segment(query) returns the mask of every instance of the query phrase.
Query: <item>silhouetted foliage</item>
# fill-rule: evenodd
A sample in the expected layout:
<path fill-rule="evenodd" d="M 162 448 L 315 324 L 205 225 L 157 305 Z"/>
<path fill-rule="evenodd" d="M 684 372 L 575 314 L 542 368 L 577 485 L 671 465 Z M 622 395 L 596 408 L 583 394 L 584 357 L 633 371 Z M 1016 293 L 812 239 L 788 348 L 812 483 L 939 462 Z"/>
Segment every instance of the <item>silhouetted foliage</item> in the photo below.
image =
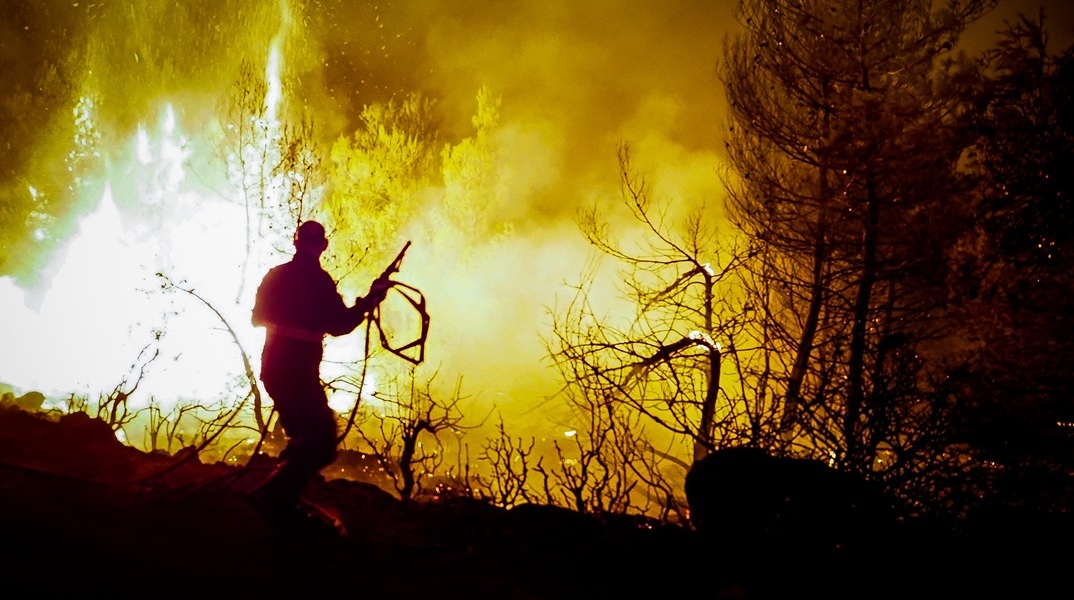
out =
<path fill-rule="evenodd" d="M 685 490 L 689 504 L 691 524 L 715 543 L 733 546 L 769 546 L 774 544 L 811 552 L 867 552 L 890 540 L 897 522 L 893 499 L 887 497 L 879 487 L 858 476 L 838 471 L 818 461 L 773 456 L 758 448 L 732 447 L 719 450 L 694 463 L 686 477 Z"/>
<path fill-rule="evenodd" d="M 626 144 L 619 152 L 621 203 L 633 226 L 612 227 L 597 207 L 582 212 L 578 223 L 583 234 L 600 255 L 614 262 L 626 318 L 613 318 L 611 307 L 596 305 L 590 297 L 598 280 L 595 271 L 584 272 L 569 304 L 553 313 L 553 336 L 546 346 L 566 384 L 562 394 L 588 429 L 578 440 L 588 440 L 560 483 L 579 492 L 583 486 L 573 479 L 595 476 L 589 469 L 600 470 L 601 495 L 612 493 L 596 507 L 630 506 L 624 485 L 661 497 L 647 500 L 675 511 L 674 494 L 659 491 L 676 489 L 686 467 L 695 458 L 731 441 L 749 437 L 769 415 L 749 398 L 743 381 L 721 384 L 724 372 L 733 372 L 738 361 L 744 323 L 749 317 L 735 293 L 737 270 L 743 259 L 732 241 L 721 240 L 710 210 L 700 202 L 680 211 L 673 201 L 653 198 L 646 180 L 633 169 Z M 620 456 L 614 459 L 601 448 L 614 449 Z M 574 501 L 579 510 L 590 501 Z"/>
<path fill-rule="evenodd" d="M 941 343 L 949 336 L 946 314 L 946 254 L 962 224 L 957 165 L 964 145 L 959 91 L 961 65 L 944 60 L 964 28 L 994 4 L 987 0 L 946 4 L 934 10 L 930 4 L 880 0 L 852 3 L 836 1 L 779 2 L 743 1 L 738 16 L 744 29 L 728 43 L 722 75 L 732 109 L 727 147 L 732 168 L 730 214 L 752 244 L 753 293 L 763 340 L 766 393 L 780 401 L 780 451 L 830 460 L 839 468 L 883 481 L 893 489 L 915 486 L 957 459 L 943 435 L 955 409 L 947 385 L 945 360 L 953 358 Z"/>
<path fill-rule="evenodd" d="M 362 424 L 353 429 L 360 442 L 377 461 L 403 501 L 409 501 L 416 496 L 429 493 L 428 481 L 439 473 L 445 460 L 445 447 L 439 436 L 449 432 L 460 433 L 469 427 L 463 424 L 464 416 L 459 406 L 463 399 L 460 380 L 451 393 L 444 396 L 433 387 L 434 375 L 420 385 L 411 371 L 405 390 L 396 392 L 377 392 L 377 401 L 383 405 L 378 409 L 367 410 Z"/>
<path fill-rule="evenodd" d="M 963 395 L 971 400 L 974 412 L 962 425 L 961 436 L 990 462 L 996 502 L 1018 504 L 1030 497 L 1039 508 L 1069 510 L 1074 449 L 1074 374 L 1068 360 L 1074 353 L 1074 253 L 1074 195 L 1074 46 L 1054 53 L 1049 47 L 1043 12 L 1036 21 L 1023 16 L 1003 29 L 1001 41 L 982 59 L 982 77 L 974 91 L 976 140 L 969 157 L 980 184 L 975 216 L 977 227 L 967 232 L 956 255 L 959 271 L 951 283 L 966 309 L 966 336 L 977 351 L 977 362 L 963 376 Z"/>

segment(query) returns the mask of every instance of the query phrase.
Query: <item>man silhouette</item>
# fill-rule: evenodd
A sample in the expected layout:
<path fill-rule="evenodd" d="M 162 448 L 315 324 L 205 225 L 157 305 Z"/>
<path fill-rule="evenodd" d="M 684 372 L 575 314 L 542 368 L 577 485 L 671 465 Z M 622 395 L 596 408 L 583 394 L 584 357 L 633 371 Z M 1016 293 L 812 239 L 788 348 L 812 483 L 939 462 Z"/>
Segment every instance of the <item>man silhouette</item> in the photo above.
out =
<path fill-rule="evenodd" d="M 269 270 L 258 288 L 252 316 L 253 325 L 267 328 L 262 354 L 261 379 L 274 404 L 288 441 L 280 456 L 275 472 L 254 493 L 255 499 L 265 508 L 277 513 L 288 513 L 296 508 L 309 481 L 323 468 L 336 460 L 336 415 L 329 406 L 319 373 L 325 335 L 340 336 L 352 332 L 383 299 L 389 283 L 376 279 L 366 297 L 358 297 L 352 307 L 346 306 L 337 289 L 336 283 L 320 264 L 320 258 L 328 245 L 324 227 L 316 221 L 305 221 L 298 227 L 295 238 L 295 254 L 291 260 Z"/>

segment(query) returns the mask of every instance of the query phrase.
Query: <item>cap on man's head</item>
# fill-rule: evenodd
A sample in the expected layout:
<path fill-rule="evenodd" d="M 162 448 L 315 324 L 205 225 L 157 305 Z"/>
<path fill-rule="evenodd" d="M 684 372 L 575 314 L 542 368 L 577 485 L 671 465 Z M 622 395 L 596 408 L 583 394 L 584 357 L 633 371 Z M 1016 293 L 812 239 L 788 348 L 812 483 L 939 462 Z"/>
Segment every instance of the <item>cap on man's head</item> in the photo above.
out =
<path fill-rule="evenodd" d="M 296 232 L 295 241 L 296 244 L 310 244 L 315 246 L 325 244 L 327 239 L 323 225 L 316 221 L 311 220 L 301 223 Z"/>

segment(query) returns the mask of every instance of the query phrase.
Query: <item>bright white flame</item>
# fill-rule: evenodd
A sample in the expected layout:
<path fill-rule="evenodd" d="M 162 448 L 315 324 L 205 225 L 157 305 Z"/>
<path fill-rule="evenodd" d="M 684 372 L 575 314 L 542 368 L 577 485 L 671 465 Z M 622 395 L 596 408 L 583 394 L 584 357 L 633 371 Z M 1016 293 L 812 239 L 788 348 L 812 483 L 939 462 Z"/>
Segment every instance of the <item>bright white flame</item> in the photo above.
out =
<path fill-rule="evenodd" d="M 232 328 L 258 375 L 265 330 L 253 328 L 249 320 L 258 281 L 271 265 L 286 260 L 266 243 L 247 248 L 247 214 L 241 193 L 251 177 L 263 177 L 265 164 L 253 160 L 237 182 L 238 198 L 222 199 L 214 189 L 192 191 L 184 169 L 196 149 L 183 134 L 175 108 L 165 105 L 155 131 L 140 125 L 128 148 L 130 169 L 115 171 L 128 181 L 115 188 L 135 197 L 113 198 L 113 187 L 107 184 L 94 212 L 85 216 L 56 263 L 43 270 L 51 275 L 40 303 L 29 302 L 25 291 L 9 278 L 0 278 L 0 381 L 22 391 L 37 390 L 48 396 L 50 405 L 72 393 L 87 396 L 92 403 L 127 380 L 126 392 L 137 378 L 140 352 L 147 346 L 160 352 L 131 398 L 132 410 L 155 401 L 165 412 L 177 403 L 236 401 L 245 395 L 247 383 L 235 388 L 238 377 L 245 374 L 238 347 L 220 317 Z M 268 121 L 257 144 L 269 149 L 279 130 L 277 115 L 282 99 L 283 42 L 293 22 L 287 0 L 281 0 L 282 25 L 271 45 L 266 66 L 268 89 L 264 99 Z M 354 339 L 328 343 L 326 354 L 334 350 L 349 362 L 361 358 Z M 126 215 L 117 206 L 154 206 L 154 219 Z M 74 118 L 92 132 L 92 102 L 85 101 Z M 350 410 L 355 393 L 334 394 L 331 402 L 338 411 Z M 378 381 L 371 373 L 358 391 L 363 401 L 371 400 Z M 159 272 L 189 292 L 162 290 Z M 264 192 L 269 195 L 281 193 L 284 186 L 272 184 Z M 267 206 L 283 205 L 278 198 L 265 198 Z M 31 185 L 28 192 L 37 200 L 40 192 Z M 216 315 L 199 297 L 221 314 Z M 34 233 L 41 240 L 44 229 Z"/>
<path fill-rule="evenodd" d="M 279 73 L 282 59 L 278 44 L 274 41 L 272 48 L 270 52 L 266 75 L 268 86 L 265 102 L 267 110 L 266 116 L 271 124 L 275 124 L 276 120 L 278 105 L 282 95 L 282 90 L 279 78 Z"/>
<path fill-rule="evenodd" d="M 165 116 L 162 125 L 163 136 L 160 146 L 160 164 L 166 167 L 163 172 L 165 189 L 177 190 L 185 177 L 184 169 L 185 161 L 190 157 L 191 153 L 187 148 L 187 140 L 177 133 L 177 126 L 173 106 L 168 104 L 165 110 Z"/>
<path fill-rule="evenodd" d="M 163 132 L 166 136 L 170 136 L 175 133 L 176 125 L 175 113 L 172 104 L 167 104 L 165 111 L 164 121 L 162 125 Z"/>
<path fill-rule="evenodd" d="M 139 162 L 144 165 L 152 162 L 152 157 L 149 145 L 149 137 L 144 127 L 139 126 L 137 130 L 136 139 L 136 155 Z"/>
<path fill-rule="evenodd" d="M 354 355 L 355 348 L 351 344 L 339 343 L 328 343 L 326 347 L 325 355 L 326 361 L 322 366 L 322 379 L 331 380 L 336 377 L 351 375 L 351 371 L 339 366 L 343 362 L 353 363 L 359 356 Z M 378 379 L 375 372 L 367 372 L 360 391 L 360 401 L 363 406 L 383 409 L 386 404 L 374 395 L 378 388 Z M 354 406 L 355 396 L 353 390 L 334 390 L 329 396 L 329 406 L 338 413 L 349 413 Z"/>
<path fill-rule="evenodd" d="M 0 379 L 25 389 L 37 389 L 43 392 L 95 392 L 114 387 L 125 368 L 136 358 L 137 350 L 124 358 L 126 365 L 116 364 L 118 350 L 146 344 L 148 331 L 139 325 L 153 320 L 154 311 L 137 289 L 144 283 L 132 275 L 137 269 L 137 252 L 122 235 L 118 213 L 110 191 L 106 190 L 99 207 L 82 221 L 77 235 L 68 248 L 52 284 L 38 310 L 28 308 L 23 291 L 7 278 L 0 280 L 0 305 L 5 341 L 2 349 L 5 354 Z"/>
<path fill-rule="evenodd" d="M 190 155 L 170 106 L 160 124 L 161 139 L 155 145 L 146 129 L 139 128 L 133 157 L 146 166 L 147 175 L 134 200 L 160 204 L 161 224 L 124 222 L 111 188 L 107 184 L 95 210 L 84 217 L 64 250 L 45 272 L 54 273 L 39 305 L 32 309 L 24 291 L 9 278 L 0 278 L 0 331 L 5 342 L 0 349 L 0 381 L 24 391 L 37 390 L 54 400 L 75 392 L 96 401 L 98 394 L 110 392 L 127 378 L 126 392 L 137 378 L 139 352 L 145 347 L 161 350 L 131 400 L 133 409 L 146 405 L 151 397 L 165 408 L 179 400 L 214 401 L 227 396 L 227 389 L 243 371 L 239 351 L 217 315 L 193 296 L 183 293 L 164 294 L 155 273 L 162 272 L 211 303 L 235 330 L 256 369 L 264 333 L 249 324 L 253 290 L 235 302 L 244 251 L 244 212 L 236 203 L 206 199 L 181 189 L 184 162 Z M 156 343 L 155 331 L 165 331 L 162 339 Z M 263 273 L 264 263 L 253 267 Z"/>
<path fill-rule="evenodd" d="M 293 21 L 291 11 L 287 0 L 280 0 L 279 4 L 280 8 L 281 20 L 280 28 L 272 40 L 268 60 L 266 66 L 266 73 L 267 91 L 265 99 L 266 113 L 272 131 L 278 128 L 277 118 L 279 105 L 283 95 L 282 85 L 280 76 L 283 68 L 283 60 L 282 47 Z"/>

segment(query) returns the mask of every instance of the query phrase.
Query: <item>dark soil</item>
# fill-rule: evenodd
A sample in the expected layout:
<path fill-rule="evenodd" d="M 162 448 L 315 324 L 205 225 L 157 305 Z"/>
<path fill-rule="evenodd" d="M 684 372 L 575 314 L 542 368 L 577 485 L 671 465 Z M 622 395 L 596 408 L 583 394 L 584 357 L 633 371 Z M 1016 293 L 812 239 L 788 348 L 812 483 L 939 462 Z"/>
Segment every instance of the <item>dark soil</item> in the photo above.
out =
<path fill-rule="evenodd" d="M 342 522 L 346 536 L 316 519 L 269 519 L 240 490 L 249 470 L 171 455 L 139 452 L 118 442 L 107 425 L 81 414 L 56 417 L 9 407 L 0 409 L 0 581 L 5 597 L 221 597 L 234 594 L 320 598 L 352 596 L 371 598 L 574 598 L 989 597 L 1007 589 L 1027 598 L 1062 581 L 1071 556 L 1070 543 L 1046 551 L 1053 541 L 1019 529 L 962 538 L 919 533 L 893 539 L 882 556 L 847 556 L 815 549 L 805 540 L 769 546 L 732 543 L 682 527 L 622 516 L 601 518 L 534 504 L 506 511 L 472 499 L 460 498 L 404 504 L 375 485 L 342 479 L 317 480 L 308 491 L 307 498 Z"/>

